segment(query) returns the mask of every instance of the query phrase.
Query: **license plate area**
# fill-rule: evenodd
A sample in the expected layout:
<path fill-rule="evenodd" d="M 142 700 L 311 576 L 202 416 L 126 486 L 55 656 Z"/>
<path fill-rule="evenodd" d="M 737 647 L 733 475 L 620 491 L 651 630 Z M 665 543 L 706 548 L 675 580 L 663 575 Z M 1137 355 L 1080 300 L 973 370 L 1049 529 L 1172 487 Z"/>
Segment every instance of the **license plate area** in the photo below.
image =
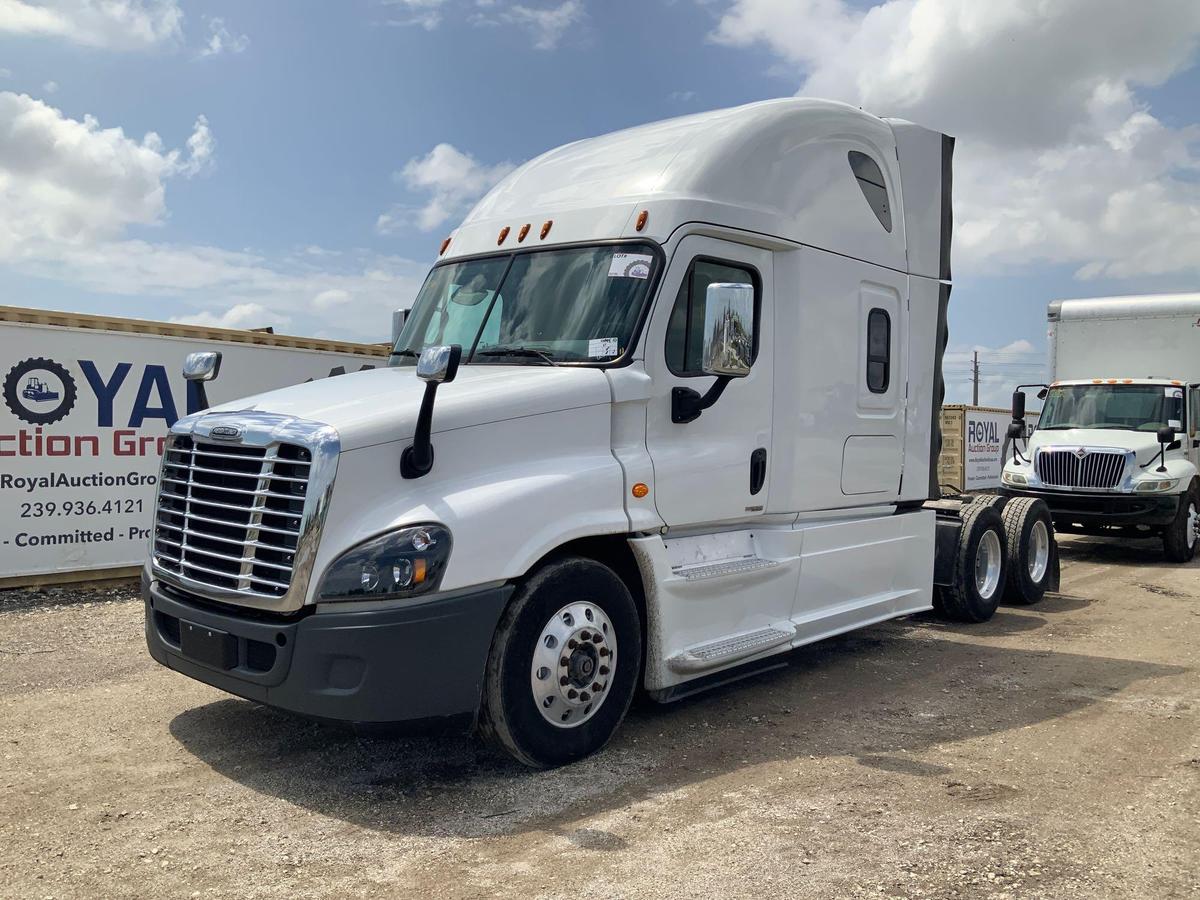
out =
<path fill-rule="evenodd" d="M 217 629 L 189 622 L 180 619 L 180 647 L 184 656 L 206 665 L 225 670 L 233 669 L 238 663 L 238 641 L 234 635 Z"/>

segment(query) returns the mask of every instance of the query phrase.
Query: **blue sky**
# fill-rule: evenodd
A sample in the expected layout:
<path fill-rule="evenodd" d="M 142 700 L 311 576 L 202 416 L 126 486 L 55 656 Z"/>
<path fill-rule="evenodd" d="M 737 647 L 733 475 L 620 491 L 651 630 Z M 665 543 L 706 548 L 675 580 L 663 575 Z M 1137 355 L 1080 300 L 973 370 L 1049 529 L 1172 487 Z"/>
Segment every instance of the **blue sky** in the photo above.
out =
<path fill-rule="evenodd" d="M 392 308 L 408 304 L 440 241 L 475 198 L 510 166 L 564 142 L 660 118 L 795 93 L 831 96 L 952 132 L 959 138 L 955 288 L 952 306 L 951 400 L 966 400 L 965 358 L 978 347 L 985 364 L 985 399 L 997 401 L 1014 378 L 1036 376 L 1043 360 L 1045 303 L 1056 297 L 1196 289 L 1200 267 L 1200 76 L 1194 66 L 1200 21 L 1196 3 L 1155 0 L 1129 12 L 1110 0 L 1061 0 L 1050 13 L 1032 0 L 1016 0 L 1002 13 L 965 0 L 895 0 L 879 5 L 822 0 L 395 0 L 211 2 L 180 0 L 0 0 L 0 286 L 6 304 L 221 324 L 362 339 L 385 338 Z"/>

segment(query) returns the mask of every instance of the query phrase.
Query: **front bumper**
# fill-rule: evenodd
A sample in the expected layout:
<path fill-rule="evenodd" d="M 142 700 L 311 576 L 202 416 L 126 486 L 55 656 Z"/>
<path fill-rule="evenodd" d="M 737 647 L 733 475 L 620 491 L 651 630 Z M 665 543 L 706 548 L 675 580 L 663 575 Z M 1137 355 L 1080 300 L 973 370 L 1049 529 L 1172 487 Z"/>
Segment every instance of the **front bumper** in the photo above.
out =
<path fill-rule="evenodd" d="M 495 628 L 513 587 L 505 586 L 447 598 L 433 597 L 415 605 L 376 611 L 318 613 L 289 618 L 249 614 L 200 604 L 142 574 L 142 593 L 145 603 L 145 635 L 151 656 L 167 667 L 238 696 L 310 717 L 366 724 L 449 721 L 473 722 L 479 707 L 485 664 Z M 223 659 L 192 657 L 183 648 L 182 630 L 191 628 L 226 634 Z"/>
<path fill-rule="evenodd" d="M 1037 497 L 1048 505 L 1057 528 L 1075 524 L 1087 528 L 1099 528 L 1115 526 L 1140 525 L 1159 527 L 1170 524 L 1176 517 L 1180 495 L 1096 494 L 1020 489 L 1005 486 L 999 491 L 1002 495 L 1012 497 Z"/>

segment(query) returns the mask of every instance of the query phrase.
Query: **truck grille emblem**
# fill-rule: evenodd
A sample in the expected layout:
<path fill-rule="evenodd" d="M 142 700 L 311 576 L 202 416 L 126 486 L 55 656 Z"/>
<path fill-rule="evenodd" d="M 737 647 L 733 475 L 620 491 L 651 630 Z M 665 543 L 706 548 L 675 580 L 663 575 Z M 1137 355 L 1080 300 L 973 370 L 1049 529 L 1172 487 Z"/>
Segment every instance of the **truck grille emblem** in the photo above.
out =
<path fill-rule="evenodd" d="M 217 425 L 212 428 L 210 432 L 210 436 L 215 439 L 226 440 L 236 440 L 240 438 L 241 434 L 241 430 L 239 427 L 226 425 Z"/>
<path fill-rule="evenodd" d="M 1087 450 L 1081 447 L 1075 450 L 1074 454 L 1078 459 L 1082 460 L 1087 454 Z"/>

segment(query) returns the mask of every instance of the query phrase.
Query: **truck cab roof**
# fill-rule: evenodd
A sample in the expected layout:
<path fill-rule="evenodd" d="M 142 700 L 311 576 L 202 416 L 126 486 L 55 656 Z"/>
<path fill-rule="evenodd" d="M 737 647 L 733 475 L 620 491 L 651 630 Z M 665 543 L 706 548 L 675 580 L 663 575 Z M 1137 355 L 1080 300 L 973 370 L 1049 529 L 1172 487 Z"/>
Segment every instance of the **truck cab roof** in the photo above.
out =
<path fill-rule="evenodd" d="M 883 119 L 843 103 L 790 97 L 702 113 L 636 127 L 559 147 L 524 164 L 495 187 L 468 215 L 441 254 L 443 259 L 599 240 L 644 238 L 663 243 L 684 223 L 707 222 L 760 235 L 763 246 L 783 249 L 793 242 L 843 253 L 853 247 L 855 257 L 896 270 L 949 280 L 943 195 L 949 196 L 948 137 L 901 120 Z"/>

